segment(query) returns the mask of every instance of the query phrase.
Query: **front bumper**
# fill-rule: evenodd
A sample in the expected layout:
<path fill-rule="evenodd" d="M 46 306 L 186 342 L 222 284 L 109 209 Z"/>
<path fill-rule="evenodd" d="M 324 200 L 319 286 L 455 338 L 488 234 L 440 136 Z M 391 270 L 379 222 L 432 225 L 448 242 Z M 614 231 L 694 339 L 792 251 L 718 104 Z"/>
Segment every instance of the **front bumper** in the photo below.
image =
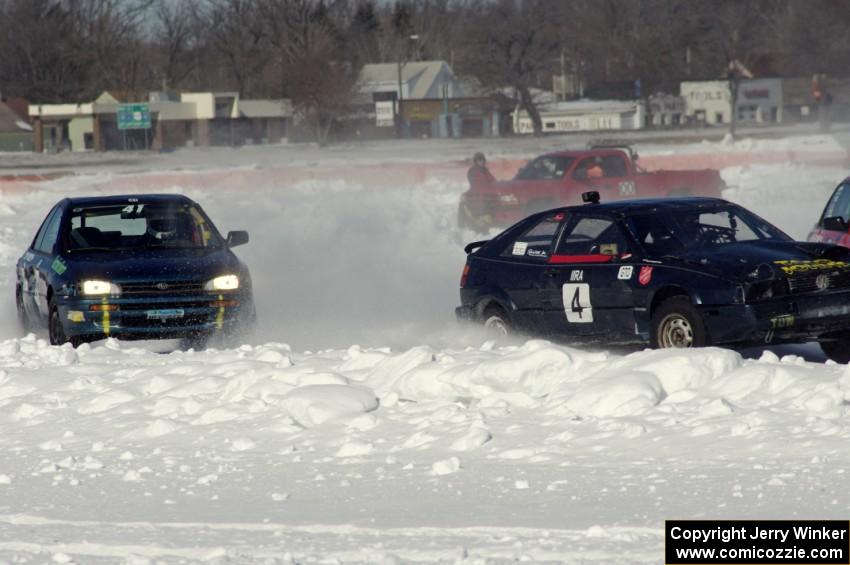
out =
<path fill-rule="evenodd" d="M 188 296 L 124 297 L 99 298 L 67 297 L 59 300 L 57 306 L 67 337 L 114 337 L 122 339 L 164 339 L 219 332 L 232 332 L 255 315 L 253 302 L 250 293 L 210 293 Z"/>
<path fill-rule="evenodd" d="M 815 341 L 826 335 L 850 331 L 850 290 L 799 295 L 791 295 L 753 303 L 718 306 L 699 306 L 713 343 L 770 343 Z"/>

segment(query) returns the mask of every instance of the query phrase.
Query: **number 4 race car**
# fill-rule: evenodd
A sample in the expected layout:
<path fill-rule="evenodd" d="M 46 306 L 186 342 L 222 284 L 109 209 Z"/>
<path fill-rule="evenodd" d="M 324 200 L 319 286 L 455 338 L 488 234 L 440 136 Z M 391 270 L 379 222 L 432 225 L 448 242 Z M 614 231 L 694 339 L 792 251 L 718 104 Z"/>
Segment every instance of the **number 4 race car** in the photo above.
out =
<path fill-rule="evenodd" d="M 743 345 L 818 341 L 827 356 L 842 364 L 850 360 L 850 250 L 829 244 L 797 242 L 760 217 L 730 202 L 712 198 L 651 199 L 600 203 L 598 192 L 584 194 L 586 205 L 560 208 L 532 215 L 488 241 L 467 244 L 467 260 L 461 280 L 461 306 L 455 310 L 459 319 L 476 321 L 503 334 L 513 330 L 550 336 L 615 343 L 648 343 L 655 348 L 704 346 L 714 344 Z"/>

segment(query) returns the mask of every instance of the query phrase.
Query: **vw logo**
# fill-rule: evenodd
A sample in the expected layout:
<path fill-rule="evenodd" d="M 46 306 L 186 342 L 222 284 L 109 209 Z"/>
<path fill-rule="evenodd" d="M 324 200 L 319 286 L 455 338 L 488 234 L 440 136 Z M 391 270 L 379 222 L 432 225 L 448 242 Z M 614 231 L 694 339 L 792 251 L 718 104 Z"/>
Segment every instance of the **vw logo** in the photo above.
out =
<path fill-rule="evenodd" d="M 815 282 L 818 289 L 823 291 L 829 287 L 830 283 L 828 276 L 824 274 L 820 274 L 822 275 L 818 275 Z"/>
<path fill-rule="evenodd" d="M 155 287 L 159 290 L 166 290 L 170 287 L 169 286 L 168 284 L 164 282 L 161 282 L 155 285 Z"/>

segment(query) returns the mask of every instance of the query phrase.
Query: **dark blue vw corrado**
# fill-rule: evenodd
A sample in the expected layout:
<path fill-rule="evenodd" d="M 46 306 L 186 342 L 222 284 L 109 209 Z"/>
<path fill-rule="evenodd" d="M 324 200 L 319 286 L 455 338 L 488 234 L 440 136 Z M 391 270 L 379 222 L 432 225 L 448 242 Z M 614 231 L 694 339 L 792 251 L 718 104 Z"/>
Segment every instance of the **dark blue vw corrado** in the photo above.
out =
<path fill-rule="evenodd" d="M 24 328 L 47 327 L 51 344 L 70 342 L 74 345 L 111 336 L 123 339 L 186 338 L 194 345 L 202 345 L 213 335 L 234 339 L 254 322 L 255 314 L 249 272 L 230 249 L 248 242 L 247 231 L 231 231 L 224 239 L 197 203 L 181 195 L 139 195 L 63 199 L 50 211 L 29 248 L 17 264 L 16 300 L 19 319 Z"/>
<path fill-rule="evenodd" d="M 617 343 L 648 343 L 655 348 L 715 345 L 818 341 L 827 356 L 841 363 L 850 360 L 850 250 L 835 245 L 797 242 L 761 218 L 739 206 L 720 199 L 688 198 L 623 201 L 599 204 L 596 192 L 585 194 L 587 205 L 556 209 L 530 216 L 489 241 L 467 245 L 468 256 L 461 280 L 461 305 L 456 311 L 458 318 L 477 321 L 504 334 L 510 330 Z"/>

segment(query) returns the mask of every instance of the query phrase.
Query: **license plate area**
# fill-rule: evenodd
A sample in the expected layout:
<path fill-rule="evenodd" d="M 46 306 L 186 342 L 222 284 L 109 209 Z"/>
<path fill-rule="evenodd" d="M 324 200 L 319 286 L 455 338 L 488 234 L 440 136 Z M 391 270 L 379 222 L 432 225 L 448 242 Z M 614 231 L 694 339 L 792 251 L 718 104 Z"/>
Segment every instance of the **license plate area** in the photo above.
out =
<path fill-rule="evenodd" d="M 184 309 L 157 309 L 155 310 L 147 310 L 146 315 L 147 319 L 152 320 L 161 320 L 178 319 L 184 316 Z"/>

